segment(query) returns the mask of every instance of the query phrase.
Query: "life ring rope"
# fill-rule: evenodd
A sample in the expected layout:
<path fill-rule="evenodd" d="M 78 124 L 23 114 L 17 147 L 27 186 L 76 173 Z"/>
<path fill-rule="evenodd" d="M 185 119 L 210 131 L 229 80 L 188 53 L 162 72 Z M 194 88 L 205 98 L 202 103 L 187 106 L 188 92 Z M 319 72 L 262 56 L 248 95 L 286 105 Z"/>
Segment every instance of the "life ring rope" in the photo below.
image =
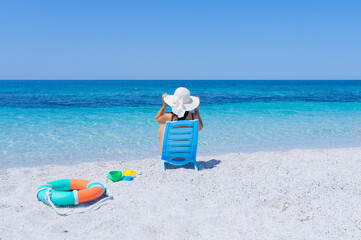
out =
<path fill-rule="evenodd" d="M 99 208 L 96 208 L 101 206 L 99 205 L 108 200 L 113 199 L 113 196 L 108 194 L 108 196 L 104 198 L 99 201 L 88 207 L 83 210 L 80 210 L 76 211 L 76 209 L 72 209 L 72 210 L 65 212 L 61 212 L 54 204 L 51 200 L 51 189 L 49 187 L 45 194 L 45 198 L 46 202 L 47 203 L 53 208 L 55 212 L 61 216 L 66 216 L 75 214 L 79 214 L 84 213 L 98 209 Z"/>
<path fill-rule="evenodd" d="M 78 191 L 77 190 L 73 190 L 74 198 L 74 204 L 77 205 L 79 204 L 79 200 Z"/>

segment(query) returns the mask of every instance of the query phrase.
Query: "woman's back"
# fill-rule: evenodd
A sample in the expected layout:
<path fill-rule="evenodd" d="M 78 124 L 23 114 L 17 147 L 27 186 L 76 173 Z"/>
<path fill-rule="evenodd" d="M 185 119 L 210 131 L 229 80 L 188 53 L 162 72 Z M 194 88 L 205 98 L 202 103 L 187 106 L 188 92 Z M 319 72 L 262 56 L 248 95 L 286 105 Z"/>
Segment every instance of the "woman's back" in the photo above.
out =
<path fill-rule="evenodd" d="M 172 112 L 170 113 L 172 114 L 171 121 L 187 120 L 194 120 L 194 116 L 193 113 L 189 114 L 191 112 L 187 111 L 186 111 L 183 117 L 179 118 L 178 117 L 177 115 Z M 191 116 L 191 119 L 188 117 Z"/>

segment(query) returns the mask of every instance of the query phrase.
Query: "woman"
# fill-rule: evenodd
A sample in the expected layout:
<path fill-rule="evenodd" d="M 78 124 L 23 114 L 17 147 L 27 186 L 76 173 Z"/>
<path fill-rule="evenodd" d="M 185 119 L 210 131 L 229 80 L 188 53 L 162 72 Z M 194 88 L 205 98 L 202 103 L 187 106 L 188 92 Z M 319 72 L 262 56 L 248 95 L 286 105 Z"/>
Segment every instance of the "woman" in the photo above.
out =
<path fill-rule="evenodd" d="M 169 121 L 190 120 L 199 119 L 199 132 L 203 127 L 203 123 L 200 116 L 199 109 L 199 105 L 200 101 L 199 97 L 195 97 L 191 96 L 189 90 L 183 87 L 181 87 L 176 89 L 174 95 L 168 95 L 165 92 L 162 96 L 163 105 L 156 116 L 156 121 L 160 123 L 161 125 L 159 129 L 159 152 L 162 153 L 162 144 L 164 131 L 165 127 L 165 122 Z M 163 113 L 165 110 L 168 104 L 172 107 L 172 112 Z M 190 113 L 191 110 L 194 110 L 194 113 Z"/>

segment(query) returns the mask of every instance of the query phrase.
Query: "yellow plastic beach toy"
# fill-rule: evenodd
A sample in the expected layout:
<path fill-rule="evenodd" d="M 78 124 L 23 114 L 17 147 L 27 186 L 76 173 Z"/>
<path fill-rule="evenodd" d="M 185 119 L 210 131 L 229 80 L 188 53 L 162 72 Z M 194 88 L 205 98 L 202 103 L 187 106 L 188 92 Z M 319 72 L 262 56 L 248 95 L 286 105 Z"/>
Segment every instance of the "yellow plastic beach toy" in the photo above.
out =
<path fill-rule="evenodd" d="M 131 170 L 127 170 L 123 171 L 123 176 L 131 177 L 135 177 L 137 175 L 137 171 Z"/>

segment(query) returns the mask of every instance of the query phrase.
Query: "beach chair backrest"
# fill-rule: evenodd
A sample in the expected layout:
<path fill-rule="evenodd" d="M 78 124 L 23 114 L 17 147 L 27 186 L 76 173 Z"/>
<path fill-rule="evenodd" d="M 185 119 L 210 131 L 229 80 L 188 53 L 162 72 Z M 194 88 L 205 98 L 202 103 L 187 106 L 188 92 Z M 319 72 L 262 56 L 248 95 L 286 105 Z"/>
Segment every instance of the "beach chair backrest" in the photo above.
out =
<path fill-rule="evenodd" d="M 195 162 L 197 150 L 198 136 L 198 132 L 199 120 L 183 120 L 179 121 L 166 122 L 164 133 L 162 149 L 162 160 L 175 165 L 183 165 L 189 162 Z"/>

